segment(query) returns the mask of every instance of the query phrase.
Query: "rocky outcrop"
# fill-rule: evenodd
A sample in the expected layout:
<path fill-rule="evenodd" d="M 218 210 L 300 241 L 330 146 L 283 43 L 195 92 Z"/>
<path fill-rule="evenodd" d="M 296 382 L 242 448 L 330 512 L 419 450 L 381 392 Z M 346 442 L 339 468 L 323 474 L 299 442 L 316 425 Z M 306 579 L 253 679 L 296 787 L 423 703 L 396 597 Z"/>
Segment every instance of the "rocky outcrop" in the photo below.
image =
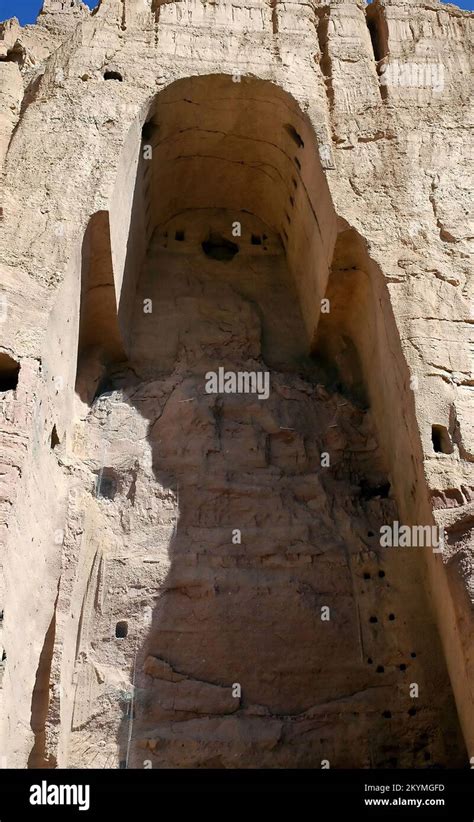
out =
<path fill-rule="evenodd" d="M 300 3 L 156 3 L 149 0 L 103 0 L 92 14 L 84 4 L 48 1 L 34 27 L 8 21 L 0 30 L 0 164 L 3 168 L 0 315 L 1 732 L 9 767 L 458 767 L 474 755 L 472 640 L 473 556 L 472 373 L 467 344 L 470 332 L 466 162 L 467 32 L 473 15 L 433 0 Z M 445 540 L 390 548 L 380 535 L 396 523 Z"/>

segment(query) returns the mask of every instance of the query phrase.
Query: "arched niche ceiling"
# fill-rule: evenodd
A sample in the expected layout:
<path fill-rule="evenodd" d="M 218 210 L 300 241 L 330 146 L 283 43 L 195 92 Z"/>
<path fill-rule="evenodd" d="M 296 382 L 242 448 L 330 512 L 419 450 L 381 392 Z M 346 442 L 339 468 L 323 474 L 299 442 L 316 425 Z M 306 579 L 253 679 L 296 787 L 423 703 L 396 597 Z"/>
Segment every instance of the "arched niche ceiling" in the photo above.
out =
<path fill-rule="evenodd" d="M 315 134 L 308 118 L 289 94 L 270 82 L 247 77 L 235 83 L 231 75 L 210 75 L 179 80 L 158 95 L 152 107 L 143 132 L 144 143 L 153 146 L 151 171 L 147 176 L 146 190 L 149 233 L 178 215 L 189 216 L 197 210 L 221 209 L 229 212 L 229 240 L 233 221 L 243 211 L 257 216 L 280 235 L 299 291 L 309 337 L 313 335 L 319 312 L 320 300 L 324 295 L 336 232 L 336 220 L 326 180 L 321 167 Z"/>

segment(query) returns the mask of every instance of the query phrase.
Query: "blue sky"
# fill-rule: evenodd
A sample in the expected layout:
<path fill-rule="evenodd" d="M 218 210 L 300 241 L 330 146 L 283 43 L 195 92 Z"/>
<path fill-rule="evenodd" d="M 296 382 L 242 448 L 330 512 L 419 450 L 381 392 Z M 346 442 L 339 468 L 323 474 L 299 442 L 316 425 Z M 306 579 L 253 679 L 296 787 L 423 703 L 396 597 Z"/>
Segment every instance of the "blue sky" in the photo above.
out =
<path fill-rule="evenodd" d="M 14 16 L 18 18 L 21 24 L 34 23 L 44 0 L 0 0 L 0 21 L 7 19 Z M 98 0 L 83 0 L 89 7 L 93 8 L 98 4 Z"/>
<path fill-rule="evenodd" d="M 0 0 L 0 21 L 15 16 L 19 19 L 22 24 L 30 23 L 34 22 L 42 4 L 42 0 Z M 456 5 L 464 9 L 470 10 L 474 10 L 474 0 L 457 0 Z M 99 0 L 82 0 L 93 9 L 97 4 Z"/>

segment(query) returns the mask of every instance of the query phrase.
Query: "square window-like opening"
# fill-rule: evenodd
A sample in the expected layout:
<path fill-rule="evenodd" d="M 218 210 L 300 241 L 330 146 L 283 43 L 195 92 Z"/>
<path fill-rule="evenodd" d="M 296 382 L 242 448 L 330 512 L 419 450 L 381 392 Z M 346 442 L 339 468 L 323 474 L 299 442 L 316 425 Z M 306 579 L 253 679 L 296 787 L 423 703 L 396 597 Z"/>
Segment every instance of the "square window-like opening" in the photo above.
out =
<path fill-rule="evenodd" d="M 175 235 L 175 240 L 181 242 L 185 240 L 185 234 L 184 230 L 176 230 Z"/>
<path fill-rule="evenodd" d="M 104 467 L 97 474 L 95 490 L 96 492 L 96 497 L 110 500 L 114 500 L 119 488 L 119 476 L 113 467 Z"/>
<path fill-rule="evenodd" d="M 116 638 L 126 638 L 128 634 L 128 622 L 123 620 L 116 623 L 115 634 Z"/>
<path fill-rule="evenodd" d="M 433 448 L 436 453 L 440 453 L 449 454 L 453 453 L 453 448 L 450 436 L 446 427 L 441 425 L 436 424 L 432 426 L 432 440 Z"/>
<path fill-rule="evenodd" d="M 251 237 L 251 244 L 254 245 L 261 245 L 262 243 L 262 239 L 260 235 L 252 234 Z"/>

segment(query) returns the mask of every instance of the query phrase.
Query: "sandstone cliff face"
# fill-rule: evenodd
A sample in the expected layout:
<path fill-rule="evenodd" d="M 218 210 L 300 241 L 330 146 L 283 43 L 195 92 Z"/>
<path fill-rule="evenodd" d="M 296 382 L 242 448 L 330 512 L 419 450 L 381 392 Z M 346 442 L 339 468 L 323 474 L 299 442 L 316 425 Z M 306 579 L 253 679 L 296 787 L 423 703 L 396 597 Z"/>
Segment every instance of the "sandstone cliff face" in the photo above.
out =
<path fill-rule="evenodd" d="M 473 431 L 468 199 L 468 98 L 470 14 L 432 0 L 390 0 L 295 3 L 103 0 L 92 14 L 84 4 L 47 0 L 35 26 L 20 27 L 15 20 L 0 25 L 0 165 L 3 170 L 0 233 L 0 643 L 1 647 L 0 726 L 4 763 L 10 767 L 322 767 L 463 767 L 474 754 L 473 560 Z M 442 546 L 385 548 L 379 530 L 395 522 L 445 529 Z M 206 390 L 208 373 L 265 373 L 269 396 Z"/>

